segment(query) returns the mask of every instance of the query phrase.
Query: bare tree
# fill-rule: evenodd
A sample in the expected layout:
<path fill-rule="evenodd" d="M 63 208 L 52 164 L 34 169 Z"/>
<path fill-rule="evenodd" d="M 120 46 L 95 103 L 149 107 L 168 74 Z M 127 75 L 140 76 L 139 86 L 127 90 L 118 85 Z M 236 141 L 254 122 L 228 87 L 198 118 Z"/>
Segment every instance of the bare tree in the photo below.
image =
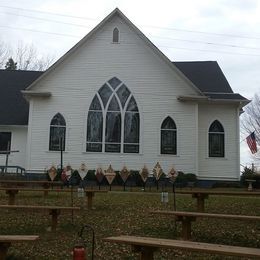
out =
<path fill-rule="evenodd" d="M 4 42 L 0 42 L 0 68 L 3 68 L 6 63 L 8 60 L 9 57 L 10 59 L 10 52 L 11 54 L 9 46 L 7 46 Z"/>
<path fill-rule="evenodd" d="M 242 131 L 248 134 L 252 133 L 253 131 L 255 134 L 256 140 L 258 147 L 258 152 L 254 155 L 255 159 L 260 159 L 260 147 L 259 149 L 260 143 L 260 94 L 255 94 L 253 99 L 244 109 L 244 114 L 242 115 L 241 126 Z"/>
<path fill-rule="evenodd" d="M 0 43 L 0 67 L 2 68 L 4 64 L 6 64 L 8 58 L 12 57 L 15 62 L 17 62 L 17 69 L 20 70 L 34 70 L 43 71 L 47 69 L 53 62 L 54 58 L 47 55 L 48 56 L 43 56 L 39 55 L 37 50 L 32 44 L 30 45 L 19 42 L 16 48 L 12 49 L 4 43 Z"/>

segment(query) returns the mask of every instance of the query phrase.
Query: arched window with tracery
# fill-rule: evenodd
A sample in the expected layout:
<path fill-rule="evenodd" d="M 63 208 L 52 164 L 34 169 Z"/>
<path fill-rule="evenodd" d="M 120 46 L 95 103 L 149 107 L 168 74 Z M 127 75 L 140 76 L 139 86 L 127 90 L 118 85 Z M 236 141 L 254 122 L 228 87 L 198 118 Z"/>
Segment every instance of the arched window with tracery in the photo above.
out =
<path fill-rule="evenodd" d="M 161 154 L 171 154 L 176 155 L 177 153 L 177 132 L 176 125 L 174 121 L 170 116 L 166 117 L 162 123 L 161 128 Z"/>
<path fill-rule="evenodd" d="M 49 145 L 49 150 L 52 151 L 60 151 L 62 148 L 63 152 L 65 150 L 66 126 L 66 122 L 63 116 L 59 113 L 57 113 L 52 119 L 50 125 Z"/>
<path fill-rule="evenodd" d="M 87 136 L 86 151 L 91 152 L 101 152 L 124 153 L 139 153 L 140 118 L 137 104 L 135 98 L 127 87 L 118 78 L 113 77 L 100 88 L 92 100 L 88 113 L 87 126 Z"/>
<path fill-rule="evenodd" d="M 208 135 L 208 141 L 209 157 L 224 157 L 225 153 L 225 149 L 224 138 L 225 136 L 224 129 L 221 123 L 217 120 L 216 120 L 210 125 Z"/>

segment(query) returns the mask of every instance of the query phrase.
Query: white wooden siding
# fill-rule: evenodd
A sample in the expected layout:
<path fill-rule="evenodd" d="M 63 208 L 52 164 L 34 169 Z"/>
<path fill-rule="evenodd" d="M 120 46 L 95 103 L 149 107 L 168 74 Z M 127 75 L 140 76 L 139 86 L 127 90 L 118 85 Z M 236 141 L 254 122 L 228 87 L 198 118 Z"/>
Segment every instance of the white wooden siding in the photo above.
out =
<path fill-rule="evenodd" d="M 90 169 L 94 169 L 100 166 L 106 169 L 110 163 L 117 170 L 121 169 L 125 164 L 129 169 L 140 170 L 145 163 L 151 170 L 158 160 L 166 172 L 174 165 L 178 169 L 187 172 L 196 172 L 196 136 L 190 134 L 191 130 L 195 135 L 196 131 L 196 104 L 185 104 L 176 100 L 179 95 L 191 95 L 196 93 L 171 67 L 148 47 L 144 43 L 127 25 L 117 18 L 106 25 L 93 39 L 89 41 L 44 79 L 35 86 L 33 90 L 50 91 L 53 95 L 48 99 L 34 99 L 30 122 L 31 135 L 30 140 L 30 153 L 28 163 L 28 169 L 40 169 L 60 164 L 60 152 L 48 152 L 49 134 L 49 126 L 51 118 L 59 111 L 65 118 L 67 127 L 66 138 L 66 150 L 64 154 L 64 164 L 69 163 L 74 169 L 79 167 L 82 162 L 86 163 Z M 136 100 L 139 108 L 141 120 L 141 135 L 140 144 L 142 145 L 140 154 L 94 153 L 85 152 L 86 132 L 86 121 L 89 106 L 95 94 L 104 83 L 115 75 L 130 89 Z M 167 155 L 160 155 L 160 127 L 163 119 L 169 115 L 174 119 L 177 126 L 177 156 Z M 112 32 L 115 26 L 120 30 L 120 44 L 112 44 Z"/>
<path fill-rule="evenodd" d="M 213 179 L 232 180 L 239 180 L 239 144 L 238 146 L 239 138 L 239 131 L 237 131 L 238 123 L 237 109 L 235 106 L 227 105 L 206 105 L 200 104 L 199 108 L 199 167 L 198 176 L 202 179 Z M 223 126 L 225 133 L 225 158 L 210 158 L 208 155 L 208 131 L 211 124 L 214 120 L 218 120 Z"/>
<path fill-rule="evenodd" d="M 237 166 L 239 162 L 239 156 L 237 143 L 239 139 L 236 129 L 238 120 L 236 107 L 213 104 L 203 105 L 190 102 L 181 102 L 176 99 L 180 95 L 194 95 L 198 93 L 163 59 L 150 48 L 144 42 L 134 31 L 119 18 L 115 17 L 102 28 L 90 39 L 47 76 L 34 86 L 33 90 L 50 91 L 53 95 L 47 99 L 34 98 L 30 103 L 27 167 L 29 169 L 41 169 L 48 168 L 53 164 L 60 165 L 60 152 L 48 152 L 49 140 L 49 127 L 52 117 L 59 111 L 66 119 L 66 149 L 63 156 L 64 165 L 69 164 L 76 170 L 83 161 L 90 170 L 99 167 L 106 169 L 110 163 L 115 170 L 119 170 L 125 165 L 132 170 L 140 170 L 145 164 L 151 171 L 156 162 L 160 162 L 166 173 L 173 165 L 178 170 L 198 174 L 199 178 L 216 179 L 220 178 L 233 180 L 238 178 Z M 135 97 L 139 109 L 141 122 L 140 141 L 140 154 L 96 153 L 86 152 L 86 128 L 88 109 L 95 94 L 104 83 L 114 76 L 118 77 L 129 89 Z M 225 131 L 225 158 L 208 158 L 207 151 L 207 133 L 209 124 L 217 119 L 223 124 Z M 160 155 L 160 128 L 162 121 L 168 116 L 172 117 L 177 127 L 177 155 Z M 112 43 L 112 32 L 116 26 L 120 31 L 119 43 Z"/>

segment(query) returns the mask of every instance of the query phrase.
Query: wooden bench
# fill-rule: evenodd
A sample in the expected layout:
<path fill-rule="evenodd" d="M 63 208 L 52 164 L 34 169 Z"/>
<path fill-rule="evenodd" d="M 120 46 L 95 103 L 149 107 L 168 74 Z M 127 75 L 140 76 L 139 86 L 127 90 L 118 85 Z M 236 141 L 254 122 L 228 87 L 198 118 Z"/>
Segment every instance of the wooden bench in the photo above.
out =
<path fill-rule="evenodd" d="M 72 207 L 54 206 L 47 206 L 29 205 L 0 205 L 0 208 L 3 209 L 16 209 L 29 210 L 33 211 L 38 210 L 49 211 L 49 215 L 51 215 L 51 230 L 54 231 L 57 229 L 58 219 L 58 217 L 61 213 L 61 211 L 73 211 L 82 209 L 79 207 Z"/>
<path fill-rule="evenodd" d="M 140 253 L 140 260 L 150 260 L 154 259 L 153 255 L 155 251 L 161 248 L 184 250 L 213 254 L 227 255 L 231 256 L 252 257 L 260 257 L 260 249 L 256 248 L 241 247 L 235 246 L 205 243 L 186 241 L 175 240 L 156 238 L 147 237 L 127 236 L 117 236 L 113 237 L 108 237 L 103 239 L 103 241 L 131 245 L 134 251 Z"/>
<path fill-rule="evenodd" d="M 181 194 L 191 194 L 192 196 L 192 198 L 196 198 L 197 200 L 197 211 L 200 212 L 204 212 L 205 208 L 205 198 L 206 200 L 209 196 L 210 195 L 217 195 L 236 196 L 256 196 L 260 197 L 260 192 L 252 192 L 254 191 L 248 192 L 241 192 L 223 191 L 217 191 L 194 190 L 190 191 L 177 191 L 174 193 Z"/>
<path fill-rule="evenodd" d="M 0 190 L 4 190 L 9 197 L 8 204 L 9 205 L 15 205 L 15 198 L 19 191 L 25 191 L 42 192 L 42 191 L 44 192 L 44 196 L 47 196 L 46 191 L 51 192 L 58 192 L 56 193 L 63 192 L 78 192 L 78 190 L 74 189 L 52 189 L 48 190 L 44 189 L 40 189 L 32 188 L 34 189 L 23 188 L 19 188 L 9 187 L 3 188 L 3 186 Z M 108 192 L 107 190 L 91 190 L 83 189 L 83 191 L 85 194 L 87 198 L 87 207 L 88 209 L 92 209 L 93 202 L 93 198 L 95 194 L 95 193 Z"/>
<path fill-rule="evenodd" d="M 17 188 L 11 187 L 4 187 L 6 188 L 0 187 L 0 191 L 2 190 L 6 191 L 6 193 L 9 197 L 8 204 L 11 205 L 15 205 L 15 198 L 19 191 L 24 192 L 22 191 L 29 192 L 43 192 L 44 196 L 47 196 L 48 194 L 48 192 L 58 192 L 56 193 L 63 192 L 75 192 L 75 190 L 69 189 L 51 189 L 43 188 L 45 189 L 29 188 L 21 188 L 15 187 Z"/>
<path fill-rule="evenodd" d="M 63 182 L 59 181 L 35 181 L 17 180 L 0 180 L 0 186 L 5 187 L 16 187 L 33 186 L 39 186 L 43 188 L 50 189 L 48 188 L 59 187 L 63 187 Z"/>
<path fill-rule="evenodd" d="M 36 240 L 40 237 L 39 236 L 31 235 L 0 235 L 0 259 L 3 260 L 5 259 L 7 254 L 8 250 L 12 243 L 19 242 L 35 241 Z"/>
<path fill-rule="evenodd" d="M 150 213 L 170 216 L 174 216 L 174 217 L 176 221 L 180 221 L 182 224 L 182 239 L 187 240 L 191 239 L 191 222 L 196 221 L 197 218 L 218 218 L 222 219 L 241 220 L 260 221 L 260 216 L 237 215 L 223 214 L 208 213 L 198 212 L 175 211 L 163 211 L 157 210 L 159 211 L 150 211 Z"/>

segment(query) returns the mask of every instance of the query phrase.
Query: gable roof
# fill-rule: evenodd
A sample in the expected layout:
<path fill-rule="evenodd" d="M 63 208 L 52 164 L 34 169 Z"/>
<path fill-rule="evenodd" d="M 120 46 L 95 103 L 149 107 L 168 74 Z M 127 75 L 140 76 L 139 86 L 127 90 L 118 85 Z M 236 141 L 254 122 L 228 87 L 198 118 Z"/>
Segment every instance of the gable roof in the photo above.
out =
<path fill-rule="evenodd" d="M 28 125 L 28 120 L 29 106 L 27 102 L 22 95 L 21 90 L 23 90 L 41 75 L 44 72 L 34 71 L 10 70 L 0 70 L 0 125 Z"/>
<path fill-rule="evenodd" d="M 117 8 L 116 8 L 108 15 L 95 27 L 84 37 L 67 52 L 50 67 L 45 71 L 45 73 L 29 86 L 28 85 L 27 89 L 22 93 L 30 95 L 30 92 L 33 87 L 40 81 L 57 68 L 60 64 L 77 50 L 85 43 L 101 28 L 114 17 L 117 16 L 121 18 L 127 25 L 133 29 L 133 30 L 144 42 L 146 44 L 159 56 L 186 82 L 189 86 L 195 90 L 198 94 L 203 95 L 199 89 L 179 70 L 176 67 L 168 58 L 165 54 L 160 51 L 131 21 Z"/>
<path fill-rule="evenodd" d="M 239 100 L 244 101 L 248 100 L 240 94 L 234 93 L 228 82 L 221 69 L 216 61 L 188 61 L 186 62 L 173 62 L 174 65 L 188 78 L 200 89 L 203 94 L 210 98 L 215 99 Z"/>

